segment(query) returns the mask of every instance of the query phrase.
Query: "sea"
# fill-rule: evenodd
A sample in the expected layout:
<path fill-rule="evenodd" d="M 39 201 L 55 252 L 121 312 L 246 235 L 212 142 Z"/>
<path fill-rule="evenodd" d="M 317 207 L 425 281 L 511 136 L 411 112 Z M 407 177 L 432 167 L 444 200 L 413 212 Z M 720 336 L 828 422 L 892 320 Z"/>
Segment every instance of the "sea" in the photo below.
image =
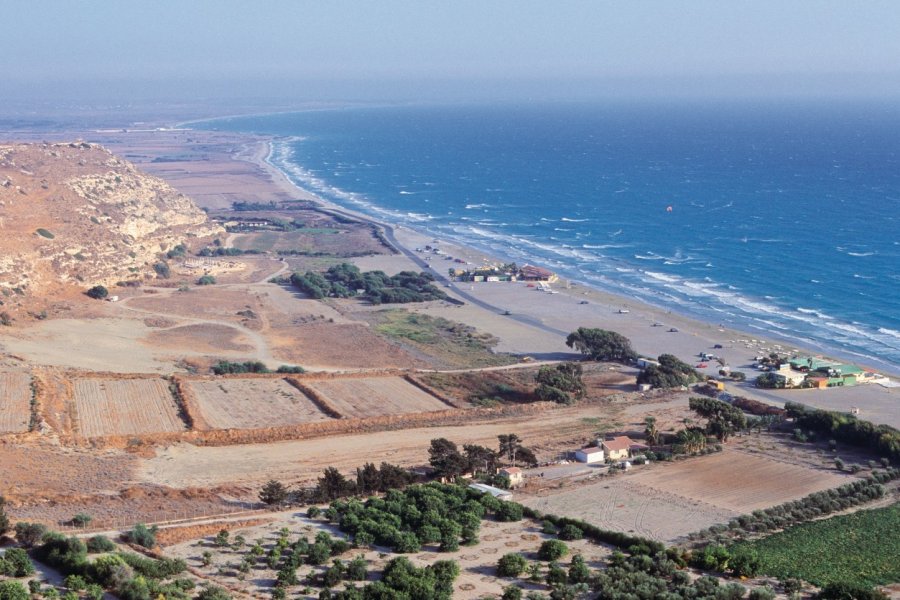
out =
<path fill-rule="evenodd" d="M 383 220 L 415 228 L 441 239 L 452 239 L 516 262 L 543 265 L 574 281 L 755 335 L 775 337 L 895 373 L 900 372 L 900 107 L 872 101 L 836 102 L 637 102 L 575 103 L 358 107 L 226 118 L 191 125 L 200 128 L 273 135 L 271 161 L 297 185 L 331 201 Z"/>

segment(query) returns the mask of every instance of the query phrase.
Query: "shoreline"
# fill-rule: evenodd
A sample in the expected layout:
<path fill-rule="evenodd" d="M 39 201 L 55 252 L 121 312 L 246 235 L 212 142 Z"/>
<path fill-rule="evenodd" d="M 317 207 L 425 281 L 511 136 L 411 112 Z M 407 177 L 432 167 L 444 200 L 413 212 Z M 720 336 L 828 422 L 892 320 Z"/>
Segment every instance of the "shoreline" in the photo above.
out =
<path fill-rule="evenodd" d="M 696 337 L 702 332 L 717 338 L 728 338 L 724 346 L 759 353 L 774 351 L 787 354 L 806 354 L 812 356 L 821 356 L 847 362 L 892 378 L 900 378 L 900 369 L 869 366 L 837 348 L 812 348 L 785 337 L 763 333 L 757 334 L 732 326 L 723 326 L 696 316 L 679 312 L 676 307 L 658 306 L 637 298 L 600 288 L 593 284 L 562 278 L 553 287 L 562 295 L 579 299 L 587 297 L 610 308 L 617 307 L 638 315 L 642 321 L 677 323 Z M 410 246 L 428 244 L 434 237 L 432 233 L 409 225 L 388 223 L 372 215 L 335 203 L 292 181 L 288 174 L 270 161 L 277 136 L 262 136 L 264 140 L 246 143 L 246 147 L 257 146 L 255 150 L 242 153 L 240 160 L 249 160 L 268 174 L 280 189 L 295 196 L 300 192 L 302 199 L 315 202 L 328 212 L 342 214 L 388 229 L 394 234 L 392 241 L 401 253 L 412 253 Z M 509 259 L 440 234 L 442 247 L 451 246 L 457 253 L 479 261 L 505 262 Z M 481 283 L 474 287 L 488 286 L 492 284 Z M 662 352 L 649 352 L 653 357 Z M 540 319 L 523 319 L 522 321 L 534 321 Z M 407 243 L 397 236 L 408 238 Z"/>

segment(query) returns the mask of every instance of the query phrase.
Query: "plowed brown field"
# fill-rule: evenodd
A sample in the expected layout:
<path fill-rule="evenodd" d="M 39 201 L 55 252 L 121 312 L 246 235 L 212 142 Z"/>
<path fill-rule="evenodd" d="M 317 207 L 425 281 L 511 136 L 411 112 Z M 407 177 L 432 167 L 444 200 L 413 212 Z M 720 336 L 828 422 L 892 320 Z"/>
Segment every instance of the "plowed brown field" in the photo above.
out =
<path fill-rule="evenodd" d="M 353 378 L 316 381 L 304 381 L 308 386 L 325 397 L 334 408 L 344 417 L 362 418 L 386 415 L 445 410 L 451 407 L 399 377 L 372 377 L 370 378 Z"/>
<path fill-rule="evenodd" d="M 847 476 L 738 451 L 727 450 L 721 453 L 667 464 L 658 463 L 648 467 L 635 467 L 633 472 L 623 476 L 600 479 L 597 483 L 540 492 L 537 496 L 525 497 L 518 501 L 544 512 L 580 518 L 597 526 L 640 535 L 671 543 L 687 534 L 728 520 L 733 517 L 800 498 L 814 492 L 836 487 L 848 481 Z"/>
<path fill-rule="evenodd" d="M 186 427 L 179 415 L 177 406 L 165 380 L 159 379 L 137 379 L 123 380 L 90 378 L 75 380 L 74 393 L 77 416 L 78 430 L 82 436 L 92 437 L 184 431 Z"/>
<path fill-rule="evenodd" d="M 195 396 L 203 420 L 215 429 L 271 427 L 326 420 L 330 418 L 319 410 L 313 402 L 297 389 L 281 379 L 223 379 L 212 381 L 192 381 L 188 383 Z"/>
<path fill-rule="evenodd" d="M 19 433 L 28 431 L 30 419 L 30 402 L 31 398 L 30 377 L 23 373 L 0 373 L 0 433 Z"/>

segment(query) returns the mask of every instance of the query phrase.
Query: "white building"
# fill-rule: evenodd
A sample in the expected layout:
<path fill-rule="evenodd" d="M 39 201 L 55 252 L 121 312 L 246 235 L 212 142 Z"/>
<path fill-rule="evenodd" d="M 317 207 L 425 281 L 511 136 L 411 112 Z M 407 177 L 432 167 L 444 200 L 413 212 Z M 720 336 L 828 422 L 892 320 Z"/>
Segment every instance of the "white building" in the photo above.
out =
<path fill-rule="evenodd" d="M 602 463 L 605 459 L 605 454 L 603 449 L 598 447 L 588 447 L 575 451 L 575 457 L 578 462 L 590 464 L 599 462 Z"/>
<path fill-rule="evenodd" d="M 489 494 L 501 500 L 512 500 L 513 495 L 510 491 L 479 483 L 471 483 L 468 487 L 484 493 Z"/>

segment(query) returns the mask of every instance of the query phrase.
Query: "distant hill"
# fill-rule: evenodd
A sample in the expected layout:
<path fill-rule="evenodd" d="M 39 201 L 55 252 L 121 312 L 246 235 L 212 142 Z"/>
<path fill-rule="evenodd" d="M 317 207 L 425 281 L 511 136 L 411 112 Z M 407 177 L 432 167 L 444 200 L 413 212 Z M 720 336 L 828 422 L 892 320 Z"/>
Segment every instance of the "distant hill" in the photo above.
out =
<path fill-rule="evenodd" d="M 44 295 L 60 285 L 90 286 L 96 284 L 111 285 L 118 281 L 156 277 L 153 266 L 166 251 L 197 238 L 208 238 L 222 233 L 192 201 L 160 179 L 146 174 L 98 145 L 77 142 L 73 143 L 0 145 L 0 297 L 35 297 Z"/>

